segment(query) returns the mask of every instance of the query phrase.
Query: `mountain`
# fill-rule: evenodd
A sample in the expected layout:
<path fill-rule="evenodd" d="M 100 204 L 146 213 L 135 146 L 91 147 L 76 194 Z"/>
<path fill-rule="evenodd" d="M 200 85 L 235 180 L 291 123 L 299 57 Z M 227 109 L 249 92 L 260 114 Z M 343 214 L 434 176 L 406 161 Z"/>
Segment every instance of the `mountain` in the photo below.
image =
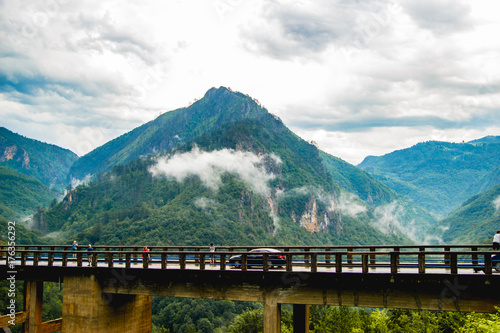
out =
<path fill-rule="evenodd" d="M 37 179 L 47 186 L 60 191 L 66 188 L 67 182 L 67 175 L 71 165 L 78 159 L 78 156 L 69 150 L 50 144 L 43 143 L 39 141 L 23 137 L 0 126 L 0 166 L 6 166 L 18 172 Z"/>
<path fill-rule="evenodd" d="M 470 198 L 463 205 L 437 224 L 434 232 L 441 237 L 445 243 L 468 244 L 486 243 L 490 244 L 496 231 L 500 229 L 500 185 L 497 185 L 482 193 Z"/>
<path fill-rule="evenodd" d="M 395 191 L 411 199 L 420 206 L 438 217 L 442 218 L 458 207 L 469 198 L 486 190 L 500 183 L 500 137 L 488 137 L 466 143 L 453 143 L 433 141 L 418 144 L 410 148 L 396 151 L 379 157 L 371 156 L 364 159 L 358 167 L 369 173 Z"/>
<path fill-rule="evenodd" d="M 323 161 L 324 166 L 331 175 L 333 180 L 352 196 L 356 196 L 367 204 L 374 208 L 375 215 L 380 222 L 378 226 L 383 227 L 388 224 L 392 225 L 416 242 L 423 243 L 435 243 L 440 240 L 428 231 L 434 226 L 437 221 L 433 215 L 404 196 L 387 187 L 386 185 L 361 169 L 346 162 L 341 159 L 320 151 L 320 155 Z"/>
<path fill-rule="evenodd" d="M 328 156 L 290 131 L 279 119 L 268 112 L 250 97 L 222 87 L 209 90 L 203 98 L 189 107 L 172 111 L 104 145 L 78 160 L 72 169 L 73 175 L 95 174 L 92 180 L 71 190 L 61 203 L 34 216 L 34 224 L 44 232 L 58 231 L 61 238 L 101 244 L 145 244 L 205 245 L 210 242 L 227 245 L 331 244 L 399 244 L 412 242 L 400 219 L 407 219 L 409 215 L 397 201 L 400 197 L 372 177 L 343 161 Z M 370 205 L 350 190 L 354 190 L 361 194 L 370 194 Z M 413 220 L 406 220 L 406 227 L 421 222 Z M 337 170 L 336 176 L 332 176 L 331 170 Z"/>
<path fill-rule="evenodd" d="M 186 143 L 195 138 L 227 123 L 231 123 L 244 119 L 252 119 L 263 115 L 266 111 L 250 97 L 238 92 L 234 92 L 226 87 L 209 89 L 203 98 L 192 104 L 191 106 L 164 113 L 153 121 L 147 123 L 99 147 L 82 157 L 73 164 L 70 171 L 70 177 L 80 179 L 110 170 L 114 165 L 123 165 L 135 159 L 164 151 Z"/>
<path fill-rule="evenodd" d="M 55 195 L 48 187 L 44 185 L 38 180 L 17 172 L 14 170 L 4 166 L 0 166 L 0 215 L 6 219 L 12 221 L 22 219 L 36 212 L 39 207 L 47 206 L 55 199 Z"/>

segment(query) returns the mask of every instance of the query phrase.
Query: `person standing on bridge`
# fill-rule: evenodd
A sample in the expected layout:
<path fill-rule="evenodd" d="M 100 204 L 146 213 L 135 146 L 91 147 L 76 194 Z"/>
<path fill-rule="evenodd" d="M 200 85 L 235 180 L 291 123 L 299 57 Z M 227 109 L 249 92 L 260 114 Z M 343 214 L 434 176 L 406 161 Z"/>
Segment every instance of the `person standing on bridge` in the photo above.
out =
<path fill-rule="evenodd" d="M 78 242 L 77 244 L 76 239 L 72 244 L 72 250 L 74 251 L 73 256 L 73 258 L 76 258 L 77 254 L 76 254 L 78 247 Z"/>
<path fill-rule="evenodd" d="M 89 244 L 87 249 L 88 253 L 88 266 L 91 266 L 92 262 L 93 253 L 93 249 L 91 245 L 92 244 Z"/>
<path fill-rule="evenodd" d="M 494 234 L 493 243 L 493 250 L 495 251 L 499 251 L 500 249 L 500 231 L 499 229 L 495 235 Z"/>
<path fill-rule="evenodd" d="M 210 243 L 209 250 L 211 252 L 210 257 L 210 264 L 213 265 L 215 264 L 215 245 L 212 243 Z"/>

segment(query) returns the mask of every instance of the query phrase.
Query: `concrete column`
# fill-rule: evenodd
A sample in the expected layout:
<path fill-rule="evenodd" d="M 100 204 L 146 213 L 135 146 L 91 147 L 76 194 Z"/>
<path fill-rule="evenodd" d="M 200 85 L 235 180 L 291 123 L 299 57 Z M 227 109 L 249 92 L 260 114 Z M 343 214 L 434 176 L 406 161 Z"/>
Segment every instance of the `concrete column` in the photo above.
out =
<path fill-rule="evenodd" d="M 303 304 L 293 304 L 293 332 L 296 333 L 309 333 L 309 305 Z"/>
<path fill-rule="evenodd" d="M 263 328 L 265 333 L 281 333 L 281 304 L 278 303 L 275 295 L 271 294 L 265 294 L 264 297 L 264 309 L 263 307 L 264 315 L 264 326 Z"/>
<path fill-rule="evenodd" d="M 96 332 L 119 333 L 126 332 L 151 333 L 152 301 L 152 296 L 135 295 L 103 294 L 101 287 L 94 275 L 90 276 L 69 276 L 64 278 L 63 298 L 62 329 L 63 332 Z"/>
<path fill-rule="evenodd" d="M 28 315 L 27 316 L 27 320 L 24 325 L 24 333 L 35 333 L 40 332 L 42 321 L 43 292 L 43 281 L 25 281 L 25 311 Z"/>

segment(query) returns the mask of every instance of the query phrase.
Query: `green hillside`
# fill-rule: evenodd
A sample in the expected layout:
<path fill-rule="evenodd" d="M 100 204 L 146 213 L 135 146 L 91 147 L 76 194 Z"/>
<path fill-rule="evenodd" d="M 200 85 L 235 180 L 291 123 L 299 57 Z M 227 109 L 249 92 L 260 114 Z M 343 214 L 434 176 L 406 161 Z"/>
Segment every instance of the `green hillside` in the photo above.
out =
<path fill-rule="evenodd" d="M 366 172 L 340 159 L 320 151 L 320 155 L 327 171 L 332 175 L 334 182 L 340 185 L 344 190 L 357 196 L 366 203 L 375 208 L 374 212 L 380 220 L 393 223 L 401 231 L 415 242 L 422 243 L 434 243 L 438 241 L 434 234 L 429 232 L 438 220 L 428 212 L 407 198 L 395 192 Z"/>
<path fill-rule="evenodd" d="M 167 112 L 155 119 L 99 147 L 82 157 L 72 165 L 70 172 L 71 176 L 78 179 L 83 179 L 88 175 L 92 175 L 111 170 L 114 165 L 123 165 L 140 157 L 158 153 L 186 143 L 225 124 L 244 119 L 251 119 L 268 113 L 250 97 L 238 92 L 234 92 L 224 87 L 210 89 L 203 98 L 188 107 Z"/>
<path fill-rule="evenodd" d="M 26 217 L 36 212 L 37 208 L 49 205 L 55 198 L 55 194 L 51 192 L 49 188 L 44 185 L 38 180 L 22 174 L 4 166 L 0 166 L 0 215 L 9 220 L 18 220 Z"/>
<path fill-rule="evenodd" d="M 68 182 L 67 176 L 70 167 L 79 157 L 69 150 L 24 137 L 8 130 L 0 126 L 0 166 L 6 166 L 18 172 L 40 180 L 45 185 L 60 191 L 65 189 Z"/>
<path fill-rule="evenodd" d="M 469 244 L 480 243 L 491 243 L 494 235 L 500 228 L 500 184 L 483 193 L 472 197 L 468 200 L 459 208 L 453 212 L 447 217 L 439 222 L 436 227 L 435 233 L 441 236 L 445 243 Z"/>
<path fill-rule="evenodd" d="M 410 148 L 396 151 L 380 157 L 369 156 L 358 167 L 369 173 L 395 191 L 406 196 L 425 209 L 441 218 L 460 206 L 468 198 L 500 183 L 500 137 L 489 137 L 467 143 L 452 143 L 432 141 L 418 144 Z"/>

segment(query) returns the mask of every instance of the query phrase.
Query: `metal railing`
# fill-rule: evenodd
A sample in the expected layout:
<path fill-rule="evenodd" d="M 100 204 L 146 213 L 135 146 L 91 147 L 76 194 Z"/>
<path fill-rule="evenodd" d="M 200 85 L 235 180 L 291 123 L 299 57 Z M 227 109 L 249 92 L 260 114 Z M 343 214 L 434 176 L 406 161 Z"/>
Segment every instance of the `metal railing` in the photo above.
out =
<path fill-rule="evenodd" d="M 296 271 L 341 273 L 346 272 L 354 272 L 366 274 L 374 272 L 427 274 L 432 273 L 466 274 L 481 270 L 488 275 L 500 269 L 500 255 L 498 263 L 493 256 L 500 253 L 491 250 L 490 245 L 450 245 L 372 246 L 284 247 L 272 247 L 280 253 L 262 253 L 257 259 L 250 251 L 258 247 L 218 247 L 216 252 L 210 252 L 209 247 L 189 246 L 152 246 L 149 252 L 143 252 L 142 247 L 132 246 L 95 246 L 93 252 L 87 252 L 84 246 L 74 252 L 69 245 L 19 245 L 14 247 L 0 246 L 0 266 L 11 263 L 15 266 L 102 267 L 117 268 L 181 269 L 179 270 L 194 269 L 201 270 L 212 269 L 225 270 L 238 268 L 243 271 L 253 269 L 267 272 L 277 265 L 288 272 Z M 238 263 L 230 258 L 240 255 Z M 284 257 L 277 261 L 276 256 Z M 214 264 L 209 263 L 212 256 Z"/>

